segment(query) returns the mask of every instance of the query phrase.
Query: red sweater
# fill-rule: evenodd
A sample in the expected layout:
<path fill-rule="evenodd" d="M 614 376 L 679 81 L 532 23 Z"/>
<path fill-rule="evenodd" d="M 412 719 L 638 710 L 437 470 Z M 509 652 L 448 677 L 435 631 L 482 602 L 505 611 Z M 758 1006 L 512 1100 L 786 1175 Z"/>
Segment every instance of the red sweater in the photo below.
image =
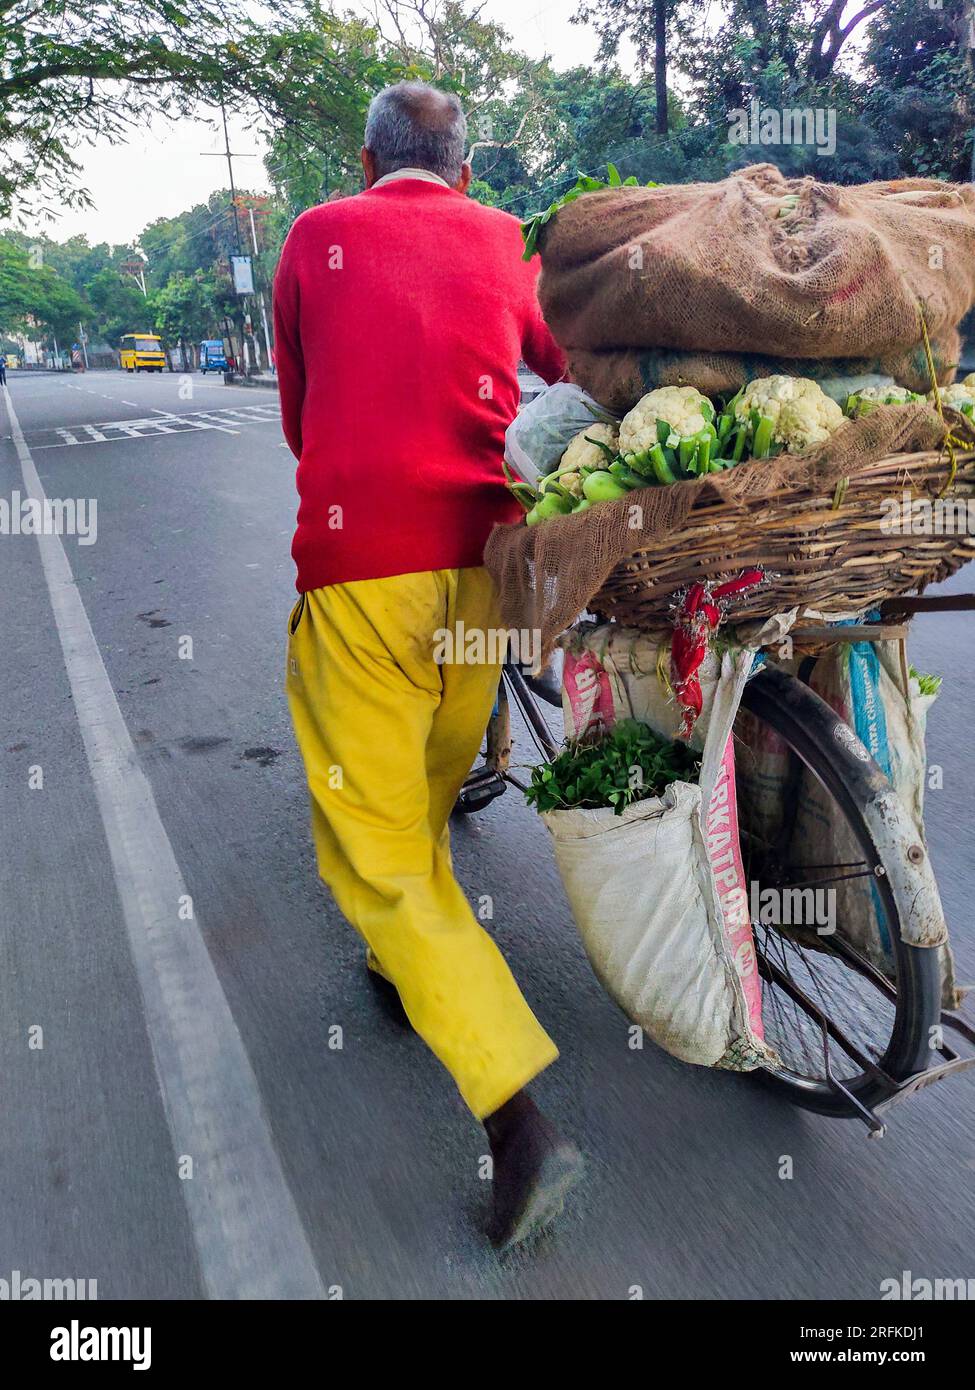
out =
<path fill-rule="evenodd" d="M 296 458 L 300 502 L 293 548 L 299 591 L 352 580 L 479 564 L 492 525 L 516 520 L 522 511 L 505 488 L 501 465 L 504 433 L 518 406 L 517 362 L 521 358 L 549 383 L 561 376 L 565 363 L 540 314 L 535 289 L 538 262 L 524 263 L 517 219 L 432 182 L 404 179 L 305 212 L 293 224 L 282 251 L 274 286 L 276 355 L 284 433 Z"/>

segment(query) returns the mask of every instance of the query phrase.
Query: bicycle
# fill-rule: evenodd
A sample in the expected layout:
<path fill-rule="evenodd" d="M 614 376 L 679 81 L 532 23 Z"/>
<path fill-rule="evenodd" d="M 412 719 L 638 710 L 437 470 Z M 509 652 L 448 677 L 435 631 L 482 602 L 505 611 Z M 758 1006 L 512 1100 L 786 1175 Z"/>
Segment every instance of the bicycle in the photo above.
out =
<path fill-rule="evenodd" d="M 841 929 L 822 936 L 752 922 L 762 987 L 765 1036 L 783 1060 L 777 1069 L 760 1068 L 753 1076 L 796 1105 L 831 1117 L 861 1119 L 871 1137 L 882 1137 L 887 1129 L 880 1116 L 889 1107 L 927 1085 L 975 1065 L 975 1055 L 963 1055 L 946 1041 L 947 1031 L 975 1047 L 975 1028 L 958 1014 L 942 1010 L 938 949 L 905 942 L 901 930 L 911 911 L 912 871 L 919 872 L 927 851 L 900 827 L 880 828 L 866 816 L 867 807 L 882 792 L 893 794 L 888 779 L 854 733 L 808 683 L 817 658 L 809 657 L 795 677 L 766 663 L 745 685 L 741 709 L 780 738 L 788 750 L 790 786 L 796 787 L 804 769 L 816 778 L 851 831 L 862 858 L 832 865 L 791 865 L 780 850 L 790 842 L 789 824 L 783 823 L 772 844 L 741 828 L 749 878 L 762 890 L 826 886 L 857 878 L 869 879 L 880 902 L 889 931 L 895 984 L 843 938 Z M 480 811 L 512 784 L 524 791 L 526 786 L 511 770 L 511 704 L 516 707 L 542 760 L 552 760 L 562 748 L 541 707 L 562 703 L 509 662 L 504 666 L 496 709 L 488 728 L 484 764 L 470 773 L 455 807 L 463 815 Z M 889 600 L 874 634 L 855 629 L 835 640 L 874 640 L 877 635 L 906 634 L 906 628 L 887 626 L 889 620 L 925 612 L 975 608 L 975 595 Z M 794 809 L 798 799 L 786 797 L 783 804 Z M 822 872 L 810 881 L 810 868 Z"/>

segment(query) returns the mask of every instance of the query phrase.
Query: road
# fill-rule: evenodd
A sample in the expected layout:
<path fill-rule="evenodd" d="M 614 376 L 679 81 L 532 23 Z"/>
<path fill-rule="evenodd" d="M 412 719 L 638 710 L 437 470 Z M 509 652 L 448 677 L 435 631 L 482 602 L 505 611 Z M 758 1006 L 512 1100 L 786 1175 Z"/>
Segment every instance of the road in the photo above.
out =
<path fill-rule="evenodd" d="M 8 411 L 0 430 L 1 498 L 23 489 L 22 467 L 34 467 L 49 498 L 97 498 L 97 543 L 62 542 L 75 586 L 31 536 L 0 535 L 3 624 L 0 753 L 0 1047 L 4 1077 L 0 1273 L 96 1279 L 99 1298 L 195 1299 L 220 1290 L 240 1257 L 256 1294 L 411 1299 L 673 1298 L 877 1298 L 884 1277 L 975 1277 L 975 1074 L 930 1088 L 891 1113 L 887 1139 L 869 1143 L 861 1126 L 821 1119 L 784 1106 L 747 1079 L 690 1069 L 653 1050 L 629 1051 L 626 1022 L 593 979 L 571 922 L 543 828 L 514 791 L 453 831 L 457 872 L 470 896 L 493 895 L 495 936 L 563 1055 L 537 1085 L 538 1097 L 589 1155 L 586 1183 L 559 1228 L 533 1251 L 499 1262 L 478 1234 L 489 1193 L 477 1174 L 485 1139 L 420 1041 L 385 1020 L 364 977 L 361 948 L 316 880 L 302 775 L 283 696 L 283 646 L 294 581 L 289 549 L 294 508 L 292 459 L 282 444 L 274 394 L 206 381 L 93 372 L 83 377 L 9 375 L 9 393 L 32 465 L 20 460 Z M 946 679 L 929 724 L 929 760 L 944 767 L 944 790 L 929 792 L 929 837 L 963 978 L 975 978 L 972 719 L 973 643 L 964 617 L 920 618 L 912 659 Z M 223 1160 L 234 1145 L 249 1176 L 235 1192 Z M 145 993 L 150 963 L 160 964 L 161 994 Z M 782 1156 L 793 1158 L 793 1178 L 780 1178 Z"/>

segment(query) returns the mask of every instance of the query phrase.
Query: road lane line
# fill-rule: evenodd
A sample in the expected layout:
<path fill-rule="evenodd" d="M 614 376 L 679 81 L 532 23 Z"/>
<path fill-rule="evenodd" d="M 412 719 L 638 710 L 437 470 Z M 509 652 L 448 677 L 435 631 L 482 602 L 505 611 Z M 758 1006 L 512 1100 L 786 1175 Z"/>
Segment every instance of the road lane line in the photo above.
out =
<path fill-rule="evenodd" d="M 179 905 L 188 901 L 186 886 L 110 682 L 61 539 L 51 534 L 37 536 L 43 569 L 110 854 L 133 960 L 143 996 L 146 1025 L 174 1150 L 173 1183 L 183 1191 L 207 1292 L 212 1299 L 321 1299 L 326 1294 L 281 1165 L 251 1063 L 203 939 L 199 919 L 180 921 Z M 27 495 L 44 502 L 45 494 L 7 389 L 3 391 Z M 193 1177 L 179 1181 L 175 1161 L 187 1155 L 193 1159 Z"/>

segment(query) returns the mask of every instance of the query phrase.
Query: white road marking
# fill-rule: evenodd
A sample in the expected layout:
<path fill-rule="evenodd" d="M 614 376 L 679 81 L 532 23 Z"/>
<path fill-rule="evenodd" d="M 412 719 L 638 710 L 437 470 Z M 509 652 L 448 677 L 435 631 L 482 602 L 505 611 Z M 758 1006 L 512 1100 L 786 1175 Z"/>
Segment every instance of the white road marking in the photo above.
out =
<path fill-rule="evenodd" d="M 210 427 L 232 435 L 236 435 L 240 432 L 230 428 L 225 425 L 217 423 L 211 423 Z M 207 412 L 196 412 L 199 419 L 212 422 L 214 416 Z"/>
<path fill-rule="evenodd" d="M 98 442 L 105 442 L 106 436 L 93 425 L 86 425 L 82 427 L 88 432 L 93 441 Z"/>
<path fill-rule="evenodd" d="M 154 415 L 128 420 L 98 422 L 97 426 L 74 426 L 75 430 L 94 430 L 102 434 L 102 439 L 75 437 L 71 430 L 64 428 L 51 429 L 37 432 L 41 435 L 54 433 L 61 436 L 61 443 L 34 443 L 35 452 L 72 445 L 82 445 L 100 442 L 114 442 L 127 438 L 134 439 L 157 438 L 161 435 L 184 433 L 196 430 L 216 430 L 236 437 L 242 432 L 218 421 L 223 418 L 219 412 L 196 411 L 179 414 L 155 409 Z M 251 419 L 249 423 L 267 423 L 262 419 Z"/>
<path fill-rule="evenodd" d="M 211 1299 L 322 1299 L 326 1294 L 278 1156 L 253 1069 L 203 939 L 199 920 L 181 921 L 176 914 L 187 889 L 110 682 L 61 539 L 53 534 L 37 536 L 43 569 L 109 850 L 133 960 L 144 999 L 146 1025 L 173 1144 L 172 1179 L 186 1203 L 204 1282 Z M 7 389 L 2 388 L 27 495 L 44 503 L 45 494 Z M 193 1177 L 179 1181 L 175 1159 L 185 1155 L 193 1159 Z"/>
<path fill-rule="evenodd" d="M 195 420 L 212 421 L 212 413 L 199 411 L 182 414 L 177 414 L 171 411 L 167 412 L 153 407 L 155 413 L 163 416 L 170 421 L 176 421 L 185 420 L 194 422 L 194 427 L 216 429 L 232 435 L 239 435 L 240 431 L 232 429 L 225 425 L 209 423 L 202 425 L 195 425 Z M 224 410 L 224 414 L 231 413 Z"/>

